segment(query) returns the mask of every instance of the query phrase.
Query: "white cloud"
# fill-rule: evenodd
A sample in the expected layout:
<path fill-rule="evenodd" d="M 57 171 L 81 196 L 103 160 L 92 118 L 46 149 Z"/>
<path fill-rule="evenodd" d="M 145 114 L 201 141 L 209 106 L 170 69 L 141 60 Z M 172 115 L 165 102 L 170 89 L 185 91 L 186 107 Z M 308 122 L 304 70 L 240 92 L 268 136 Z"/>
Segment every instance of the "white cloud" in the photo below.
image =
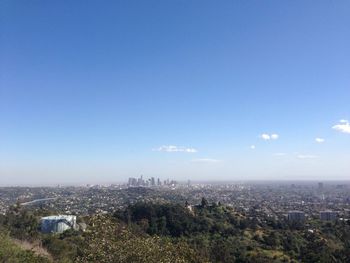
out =
<path fill-rule="evenodd" d="M 279 136 L 278 134 L 270 134 L 264 133 L 260 135 L 260 138 L 264 140 L 276 140 L 280 137 Z"/>
<path fill-rule="evenodd" d="M 261 136 L 260 137 L 264 140 L 270 140 L 271 138 L 269 134 L 261 134 Z"/>
<path fill-rule="evenodd" d="M 197 151 L 197 149 L 184 147 L 182 146 L 167 145 L 163 145 L 158 148 L 152 150 L 155 150 L 153 151 L 168 152 L 181 152 L 192 153 L 196 153 Z"/>
<path fill-rule="evenodd" d="M 255 150 L 256 148 L 256 146 L 255 145 L 251 145 L 250 148 L 250 149 Z"/>
<path fill-rule="evenodd" d="M 298 157 L 296 158 L 301 159 L 314 159 L 319 157 L 316 155 L 306 155 L 300 154 L 296 156 Z"/>
<path fill-rule="evenodd" d="M 275 140 L 279 138 L 279 135 L 277 134 L 271 134 L 270 138 L 271 136 L 271 139 Z"/>
<path fill-rule="evenodd" d="M 208 163 L 217 163 L 222 161 L 220 160 L 208 158 L 199 158 L 197 159 L 193 159 L 192 162 Z"/>
<path fill-rule="evenodd" d="M 348 120 L 347 120 L 341 119 L 343 120 L 340 120 L 338 124 L 334 125 L 332 128 L 337 131 L 344 133 L 349 133 L 350 135 L 350 124 Z"/>
<path fill-rule="evenodd" d="M 322 143 L 326 141 L 324 140 L 326 139 L 322 138 L 317 137 L 319 138 L 315 138 L 315 142 L 320 143 Z"/>

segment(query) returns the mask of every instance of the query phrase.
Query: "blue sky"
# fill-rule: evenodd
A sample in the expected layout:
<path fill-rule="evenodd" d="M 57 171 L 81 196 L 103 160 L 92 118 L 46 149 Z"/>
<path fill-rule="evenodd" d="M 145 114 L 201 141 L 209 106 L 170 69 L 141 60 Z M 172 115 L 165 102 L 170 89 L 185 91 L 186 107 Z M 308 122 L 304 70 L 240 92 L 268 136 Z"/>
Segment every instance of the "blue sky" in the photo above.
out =
<path fill-rule="evenodd" d="M 37 184 L 111 182 L 126 181 L 127 177 L 140 175 L 183 180 L 200 180 L 307 179 L 321 180 L 348 179 L 350 174 L 350 92 L 350 1 L 122 1 L 18 1 L 2 0 L 1 4 L 0 53 L 0 184 Z"/>

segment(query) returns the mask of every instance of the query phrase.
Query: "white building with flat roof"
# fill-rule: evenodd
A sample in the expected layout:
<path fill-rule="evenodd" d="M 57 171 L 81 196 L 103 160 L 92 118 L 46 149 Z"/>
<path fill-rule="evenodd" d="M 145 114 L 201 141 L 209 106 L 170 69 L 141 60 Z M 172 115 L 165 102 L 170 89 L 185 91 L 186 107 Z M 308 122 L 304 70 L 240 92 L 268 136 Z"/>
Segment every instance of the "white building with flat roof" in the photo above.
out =
<path fill-rule="evenodd" d="M 76 229 L 76 216 L 72 215 L 57 215 L 53 216 L 41 217 L 41 231 L 44 233 L 61 233 L 69 229 Z"/>

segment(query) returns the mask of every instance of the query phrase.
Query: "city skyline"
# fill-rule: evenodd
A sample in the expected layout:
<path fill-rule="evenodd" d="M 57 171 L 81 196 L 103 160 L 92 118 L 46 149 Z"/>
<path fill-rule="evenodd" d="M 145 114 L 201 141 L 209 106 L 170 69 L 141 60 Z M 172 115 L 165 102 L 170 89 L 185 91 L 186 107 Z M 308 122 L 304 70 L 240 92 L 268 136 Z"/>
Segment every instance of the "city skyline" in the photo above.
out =
<path fill-rule="evenodd" d="M 350 36 L 348 32 L 350 3 L 346 1 L 312 3 L 303 1 L 286 2 L 272 1 L 224 1 L 217 3 L 206 1 L 187 1 L 165 2 L 157 1 L 107 2 L 103 4 L 95 2 L 39 2 L 24 3 L 5 1 L 1 3 L 2 26 L 0 30 L 0 165 L 1 185 L 40 185 L 121 182 L 141 174 L 147 177 L 171 178 L 177 181 L 309 180 L 321 181 L 334 180 L 348 180 L 350 173 L 350 74 Z"/>

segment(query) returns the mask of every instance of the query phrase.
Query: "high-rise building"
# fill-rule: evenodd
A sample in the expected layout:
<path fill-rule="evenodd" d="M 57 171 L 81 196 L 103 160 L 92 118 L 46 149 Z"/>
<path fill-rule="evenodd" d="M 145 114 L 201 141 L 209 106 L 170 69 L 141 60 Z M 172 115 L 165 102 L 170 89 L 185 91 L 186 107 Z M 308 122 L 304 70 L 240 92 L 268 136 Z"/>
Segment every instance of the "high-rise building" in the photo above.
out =
<path fill-rule="evenodd" d="M 137 184 L 138 180 L 135 178 L 130 177 L 128 181 L 128 186 L 137 186 Z"/>
<path fill-rule="evenodd" d="M 305 219 L 305 213 L 301 211 L 289 211 L 288 214 L 288 220 L 290 221 L 294 221 L 303 222 Z"/>
<path fill-rule="evenodd" d="M 144 180 L 143 175 L 142 175 L 138 178 L 129 177 L 127 185 L 130 187 L 138 187 L 143 186 L 148 187 L 153 186 L 163 186 L 161 185 L 168 186 L 173 186 L 173 187 L 177 185 L 177 183 L 176 181 L 167 179 L 162 182 L 160 178 L 150 177 L 152 178 L 145 179 Z"/>
<path fill-rule="evenodd" d="M 325 221 L 333 221 L 337 219 L 337 212 L 328 210 L 326 211 L 321 211 L 320 214 L 320 220 Z"/>

